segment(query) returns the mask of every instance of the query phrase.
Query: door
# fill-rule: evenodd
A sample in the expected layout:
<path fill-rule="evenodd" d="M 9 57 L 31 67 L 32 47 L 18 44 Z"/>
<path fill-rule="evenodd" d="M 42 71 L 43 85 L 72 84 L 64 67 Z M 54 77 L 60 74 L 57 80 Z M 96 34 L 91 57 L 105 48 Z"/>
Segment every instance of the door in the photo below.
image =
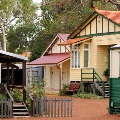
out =
<path fill-rule="evenodd" d="M 51 89 L 59 89 L 59 79 L 60 81 L 59 76 L 60 78 L 59 72 L 59 68 L 58 70 L 56 66 L 52 67 L 51 68 L 51 73 L 50 71 L 51 77 Z"/>
<path fill-rule="evenodd" d="M 69 84 L 69 68 L 67 67 L 63 67 L 62 72 L 62 87 L 63 85 L 64 84 Z"/>

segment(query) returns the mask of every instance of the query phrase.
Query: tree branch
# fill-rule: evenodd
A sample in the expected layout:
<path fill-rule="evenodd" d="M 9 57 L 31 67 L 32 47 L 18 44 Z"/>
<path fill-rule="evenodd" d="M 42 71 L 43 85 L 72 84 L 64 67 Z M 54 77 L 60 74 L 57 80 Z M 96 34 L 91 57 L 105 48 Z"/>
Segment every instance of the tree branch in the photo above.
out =
<path fill-rule="evenodd" d="M 107 1 L 115 5 L 116 5 L 117 9 L 120 10 L 120 3 L 119 3 L 115 0 L 109 0 Z"/>
<path fill-rule="evenodd" d="M 120 5 L 120 3 L 119 3 L 115 0 L 108 0 L 108 2 L 112 2 L 111 3 L 116 5 Z"/>

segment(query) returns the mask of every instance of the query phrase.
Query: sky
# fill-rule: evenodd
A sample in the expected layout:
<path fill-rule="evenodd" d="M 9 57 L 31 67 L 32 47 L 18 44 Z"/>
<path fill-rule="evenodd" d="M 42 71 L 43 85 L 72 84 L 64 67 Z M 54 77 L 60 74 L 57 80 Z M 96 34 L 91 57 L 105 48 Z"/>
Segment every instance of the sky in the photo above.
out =
<path fill-rule="evenodd" d="M 33 0 L 33 2 L 35 2 L 39 3 L 43 0 Z"/>
<path fill-rule="evenodd" d="M 42 2 L 42 0 L 33 0 L 33 2 L 38 3 Z M 41 10 L 38 10 L 37 13 L 39 16 L 41 14 Z"/>

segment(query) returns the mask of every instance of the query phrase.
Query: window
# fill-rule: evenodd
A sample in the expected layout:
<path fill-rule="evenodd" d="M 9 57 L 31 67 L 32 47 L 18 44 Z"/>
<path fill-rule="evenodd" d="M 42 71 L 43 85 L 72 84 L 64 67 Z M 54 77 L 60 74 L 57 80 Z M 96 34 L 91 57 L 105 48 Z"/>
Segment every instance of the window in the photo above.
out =
<path fill-rule="evenodd" d="M 76 46 L 72 45 L 72 56 L 71 67 L 74 68 L 80 68 L 80 52 L 77 50 Z M 80 47 L 81 46 L 77 47 L 80 48 Z"/>
<path fill-rule="evenodd" d="M 84 44 L 84 67 L 89 67 L 89 44 Z"/>

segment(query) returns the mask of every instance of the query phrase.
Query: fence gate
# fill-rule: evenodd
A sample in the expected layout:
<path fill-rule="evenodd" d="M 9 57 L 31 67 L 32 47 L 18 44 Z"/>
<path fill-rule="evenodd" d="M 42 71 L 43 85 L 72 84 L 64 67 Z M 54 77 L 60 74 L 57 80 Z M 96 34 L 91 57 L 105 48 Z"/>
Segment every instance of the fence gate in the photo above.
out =
<path fill-rule="evenodd" d="M 110 94 L 109 99 L 109 113 L 112 114 L 120 114 L 120 78 L 110 78 L 109 80 L 110 84 L 109 82 L 110 85 L 109 90 L 110 88 L 109 92 L 109 96 Z"/>
<path fill-rule="evenodd" d="M 33 116 L 41 116 L 56 117 L 71 117 L 72 115 L 72 99 L 70 98 L 48 98 L 44 97 L 42 98 L 34 98 L 33 105 Z"/>
<path fill-rule="evenodd" d="M 10 100 L 4 100 L 4 99 L 0 101 L 0 118 L 12 118 L 13 117 L 12 108 L 12 101 Z"/>

